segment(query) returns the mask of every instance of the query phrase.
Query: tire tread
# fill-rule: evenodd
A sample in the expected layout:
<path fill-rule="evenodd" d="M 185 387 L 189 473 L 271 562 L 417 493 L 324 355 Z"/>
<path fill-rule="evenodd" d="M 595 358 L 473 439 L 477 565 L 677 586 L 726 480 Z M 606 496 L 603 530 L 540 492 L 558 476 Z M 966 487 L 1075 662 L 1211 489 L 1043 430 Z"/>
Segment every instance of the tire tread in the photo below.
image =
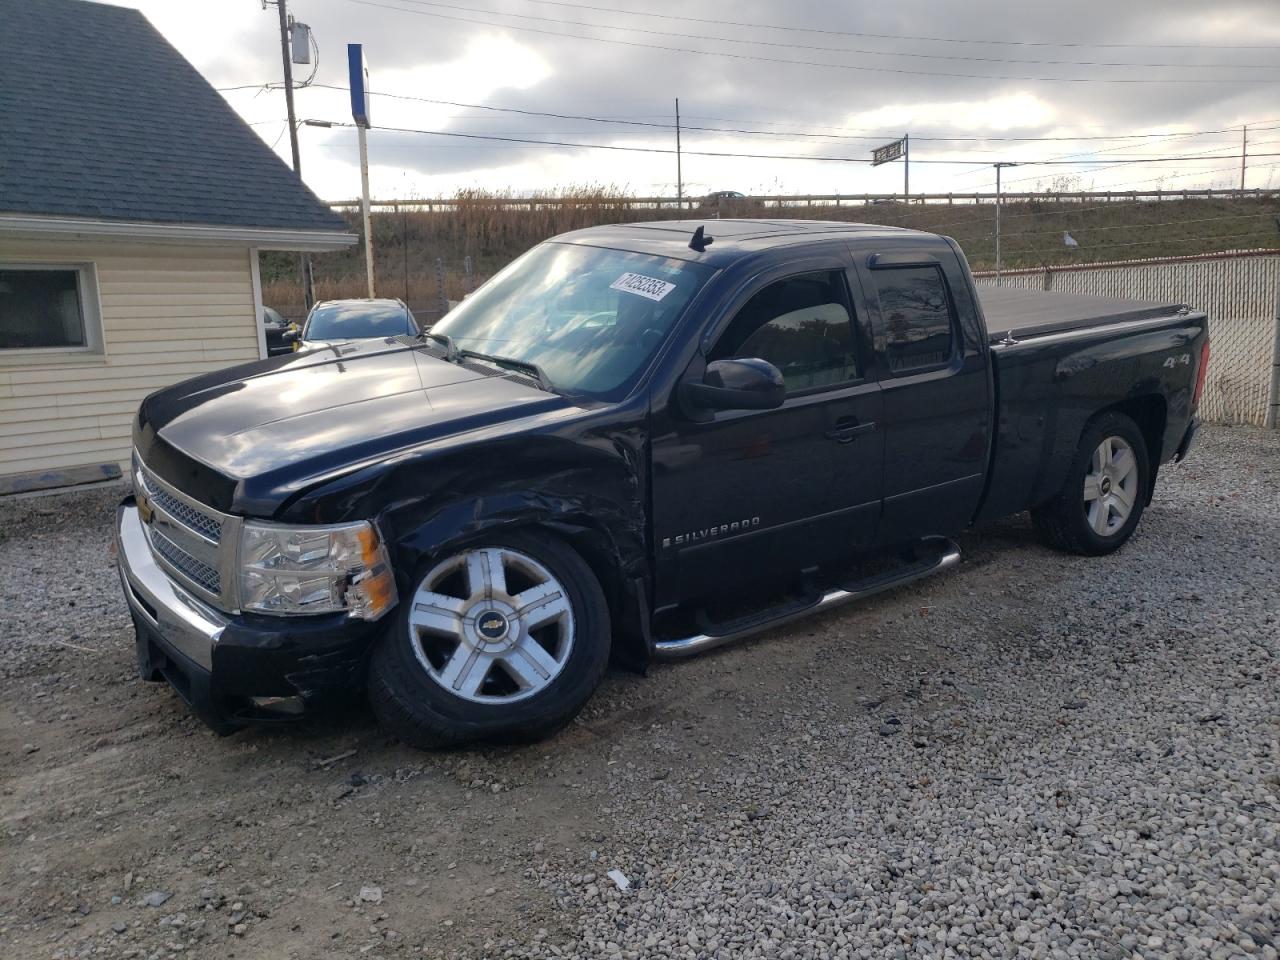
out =
<path fill-rule="evenodd" d="M 1116 411 L 1108 411 L 1097 416 L 1086 424 L 1063 486 L 1053 498 L 1031 510 L 1033 525 L 1043 542 L 1054 548 L 1079 555 L 1094 556 L 1105 554 L 1117 549 L 1127 541 L 1137 526 L 1145 507 L 1145 489 L 1150 467 L 1144 437 L 1139 427 L 1130 417 Z M 1090 535 L 1081 507 L 1081 466 L 1086 463 L 1096 446 L 1107 436 L 1123 436 L 1134 449 L 1139 463 L 1139 494 L 1123 536 L 1111 541 L 1102 541 Z"/>
<path fill-rule="evenodd" d="M 580 593 L 584 610 L 575 609 L 574 615 L 580 631 L 575 643 L 596 644 L 580 665 L 584 672 L 547 704 L 545 713 L 530 716 L 528 710 L 507 722 L 469 720 L 434 707 L 431 699 L 450 696 L 431 687 L 432 681 L 422 675 L 403 635 L 403 621 L 399 613 L 376 647 L 370 661 L 367 686 L 369 699 L 377 719 L 388 731 L 406 743 L 425 750 L 454 749 L 479 740 L 503 742 L 531 742 L 549 737 L 570 723 L 600 683 L 608 666 L 611 629 L 608 607 L 596 575 L 575 551 L 558 540 L 511 534 L 502 538 L 501 545 L 510 546 L 546 563 Z"/>

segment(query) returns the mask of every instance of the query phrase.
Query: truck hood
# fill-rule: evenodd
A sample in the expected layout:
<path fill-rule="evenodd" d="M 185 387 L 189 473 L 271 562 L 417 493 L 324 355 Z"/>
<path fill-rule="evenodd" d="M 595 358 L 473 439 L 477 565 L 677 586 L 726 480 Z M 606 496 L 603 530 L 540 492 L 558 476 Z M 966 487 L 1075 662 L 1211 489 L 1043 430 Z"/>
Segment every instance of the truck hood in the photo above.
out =
<path fill-rule="evenodd" d="M 149 469 L 190 496 L 226 512 L 268 517 L 294 494 L 316 483 L 441 439 L 530 417 L 556 417 L 573 407 L 565 398 L 546 392 L 480 364 L 458 365 L 393 340 L 340 342 L 324 348 L 246 364 L 190 380 L 150 395 L 140 407 L 134 442 Z"/>

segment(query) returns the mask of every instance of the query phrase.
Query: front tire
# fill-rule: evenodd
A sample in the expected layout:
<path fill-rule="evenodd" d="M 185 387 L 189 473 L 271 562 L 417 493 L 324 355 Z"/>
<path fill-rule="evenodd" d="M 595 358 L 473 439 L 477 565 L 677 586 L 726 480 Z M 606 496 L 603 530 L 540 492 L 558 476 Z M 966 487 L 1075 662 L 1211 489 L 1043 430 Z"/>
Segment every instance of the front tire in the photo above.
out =
<path fill-rule="evenodd" d="M 409 744 L 426 749 L 456 746 L 476 740 L 533 741 L 549 736 L 574 719 L 601 681 L 609 656 L 611 627 L 608 608 L 597 578 L 578 554 L 555 538 L 514 533 L 465 547 L 437 561 L 423 565 L 388 630 L 375 649 L 370 663 L 369 696 L 375 713 L 384 727 Z"/>
<path fill-rule="evenodd" d="M 1131 537 L 1144 511 L 1150 474 L 1147 448 L 1142 432 L 1131 418 L 1115 412 L 1099 415 L 1085 427 L 1078 449 L 1062 489 L 1054 499 L 1032 510 L 1033 522 L 1042 539 L 1050 545 L 1068 552 L 1094 556 L 1107 554 L 1117 549 Z"/>

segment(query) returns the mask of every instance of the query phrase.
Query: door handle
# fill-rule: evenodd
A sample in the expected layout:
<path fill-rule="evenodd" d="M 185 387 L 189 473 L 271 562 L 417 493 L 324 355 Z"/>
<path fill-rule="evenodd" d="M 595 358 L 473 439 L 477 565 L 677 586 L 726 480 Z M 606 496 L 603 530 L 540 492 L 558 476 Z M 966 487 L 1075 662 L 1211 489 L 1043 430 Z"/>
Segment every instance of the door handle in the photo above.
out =
<path fill-rule="evenodd" d="M 874 421 L 862 423 L 851 417 L 844 417 L 837 420 L 835 428 L 825 433 L 825 437 L 841 444 L 846 444 L 851 442 L 861 435 L 873 432 L 877 426 Z"/>

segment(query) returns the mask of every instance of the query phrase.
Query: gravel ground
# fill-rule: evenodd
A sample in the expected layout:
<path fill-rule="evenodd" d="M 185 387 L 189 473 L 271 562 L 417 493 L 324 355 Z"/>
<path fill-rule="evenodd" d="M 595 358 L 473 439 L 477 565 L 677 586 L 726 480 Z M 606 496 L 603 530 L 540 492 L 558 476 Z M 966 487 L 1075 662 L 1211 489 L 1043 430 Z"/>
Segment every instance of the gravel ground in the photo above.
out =
<path fill-rule="evenodd" d="M 0 503 L 0 955 L 19 957 L 683 957 L 954 957 L 1277 958 L 1280 953 L 1280 433 L 1206 427 L 1189 463 L 1167 469 L 1136 539 L 1116 555 L 1091 561 L 1041 548 L 1022 516 L 960 538 L 965 559 L 957 571 L 641 678 L 614 673 L 578 723 L 546 745 L 426 756 L 386 740 L 360 707 L 301 726 L 216 738 L 190 719 L 169 690 L 131 677 L 131 637 L 107 552 L 111 492 Z"/>

